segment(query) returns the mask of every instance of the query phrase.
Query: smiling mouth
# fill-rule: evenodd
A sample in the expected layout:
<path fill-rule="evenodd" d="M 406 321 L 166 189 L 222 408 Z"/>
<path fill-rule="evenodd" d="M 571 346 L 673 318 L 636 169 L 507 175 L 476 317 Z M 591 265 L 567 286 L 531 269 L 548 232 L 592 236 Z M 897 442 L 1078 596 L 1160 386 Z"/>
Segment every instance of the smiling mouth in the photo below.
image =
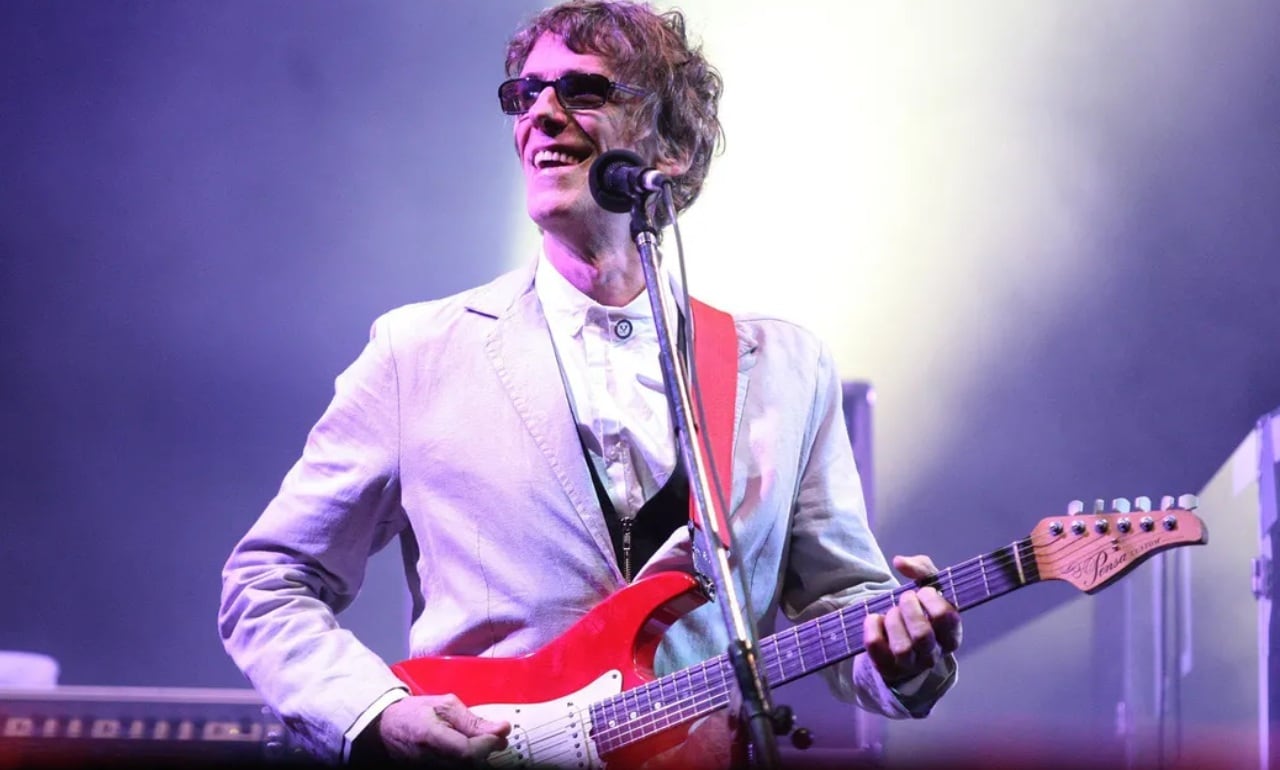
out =
<path fill-rule="evenodd" d="M 534 152 L 532 164 L 536 170 L 544 170 L 573 167 L 582 163 L 585 159 L 586 155 L 579 156 L 562 150 L 555 150 L 545 149 Z"/>

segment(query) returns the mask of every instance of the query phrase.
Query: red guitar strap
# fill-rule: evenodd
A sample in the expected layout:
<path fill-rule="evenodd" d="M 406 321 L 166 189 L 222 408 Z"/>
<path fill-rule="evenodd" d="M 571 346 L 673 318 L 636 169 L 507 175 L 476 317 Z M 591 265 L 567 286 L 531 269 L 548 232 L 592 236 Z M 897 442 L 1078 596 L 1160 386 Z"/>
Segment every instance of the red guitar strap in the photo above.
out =
<path fill-rule="evenodd" d="M 738 358 L 738 341 L 732 316 L 697 300 L 690 298 L 695 332 L 694 356 L 706 424 L 696 431 L 704 457 L 710 457 L 708 483 L 714 488 L 718 481 L 720 495 L 709 502 L 709 515 L 715 516 L 724 546 L 728 547 L 729 532 L 726 511 L 721 509 L 720 500 L 726 507 L 730 504 L 733 438 L 737 392 Z M 690 493 L 690 520 L 697 524 L 696 495 Z M 691 419 L 697 424 L 696 406 Z"/>

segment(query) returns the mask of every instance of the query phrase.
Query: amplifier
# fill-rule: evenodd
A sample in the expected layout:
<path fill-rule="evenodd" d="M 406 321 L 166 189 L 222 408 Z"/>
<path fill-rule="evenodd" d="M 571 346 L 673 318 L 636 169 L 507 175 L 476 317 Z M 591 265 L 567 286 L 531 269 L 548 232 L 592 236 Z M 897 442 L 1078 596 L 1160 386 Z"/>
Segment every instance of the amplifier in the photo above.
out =
<path fill-rule="evenodd" d="M 42 690 L 0 689 L 0 768 L 71 766 L 114 764 L 131 767 L 141 764 L 183 765 L 204 764 L 224 766 L 281 762 L 302 763 L 307 760 L 289 740 L 289 732 L 251 689 L 103 687 L 59 687 Z"/>

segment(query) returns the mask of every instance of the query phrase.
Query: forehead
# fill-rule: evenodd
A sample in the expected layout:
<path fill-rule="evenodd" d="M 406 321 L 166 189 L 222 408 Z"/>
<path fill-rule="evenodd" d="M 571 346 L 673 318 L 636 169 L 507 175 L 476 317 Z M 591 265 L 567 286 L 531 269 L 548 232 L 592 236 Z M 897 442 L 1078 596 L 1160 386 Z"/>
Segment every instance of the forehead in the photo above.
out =
<path fill-rule="evenodd" d="M 535 76 L 545 79 L 553 79 L 569 72 L 596 73 L 611 76 L 613 72 L 607 60 L 594 54 L 577 53 L 569 49 L 558 35 L 548 32 L 540 36 L 531 49 L 521 70 L 521 76 Z"/>

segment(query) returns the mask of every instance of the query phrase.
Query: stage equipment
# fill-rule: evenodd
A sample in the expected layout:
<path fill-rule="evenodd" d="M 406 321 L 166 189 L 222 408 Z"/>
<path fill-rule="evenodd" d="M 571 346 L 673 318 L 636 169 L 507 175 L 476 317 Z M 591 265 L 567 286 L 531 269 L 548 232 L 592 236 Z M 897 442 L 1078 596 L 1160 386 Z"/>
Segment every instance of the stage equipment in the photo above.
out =
<path fill-rule="evenodd" d="M 117 764 L 130 767 L 141 764 L 238 766 L 282 762 L 305 762 L 305 758 L 290 741 L 287 730 L 251 689 L 107 687 L 58 687 L 47 689 L 0 689 L 0 768 L 95 766 Z"/>
<path fill-rule="evenodd" d="M 1104 677 L 1114 709 L 1116 737 L 1122 743 L 1126 767 L 1162 767 L 1221 751 L 1221 766 L 1280 768 L 1280 732 L 1280 657 L 1276 653 L 1275 567 L 1280 413 L 1280 409 L 1262 417 L 1199 494 L 1201 510 L 1214 539 L 1206 549 L 1181 549 L 1157 555 L 1117 591 L 1103 597 L 1095 608 L 1096 628 L 1110 631 L 1099 635 L 1095 650 L 1099 663 L 1119 670 L 1120 676 Z M 1114 620 L 1124 618 L 1118 646 Z"/>

